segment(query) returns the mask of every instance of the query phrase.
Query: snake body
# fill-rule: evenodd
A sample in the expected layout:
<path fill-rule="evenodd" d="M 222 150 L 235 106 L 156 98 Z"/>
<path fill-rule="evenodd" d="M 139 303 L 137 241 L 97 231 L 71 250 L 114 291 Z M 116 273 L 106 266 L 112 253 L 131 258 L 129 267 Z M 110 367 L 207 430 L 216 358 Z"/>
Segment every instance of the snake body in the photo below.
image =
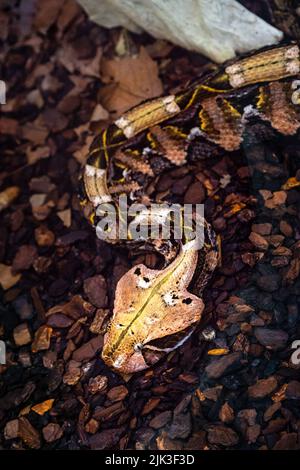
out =
<path fill-rule="evenodd" d="M 245 127 L 252 118 L 267 121 L 275 130 L 285 135 L 294 135 L 300 127 L 298 104 L 299 100 L 295 79 L 300 72 L 299 48 L 296 43 L 258 51 L 221 68 L 178 94 L 147 101 L 128 111 L 94 139 L 81 176 L 81 203 L 85 215 L 94 227 L 102 218 L 97 209 L 104 204 L 118 205 L 118 196 L 125 193 L 131 202 L 142 202 L 147 205 L 153 202 L 147 189 L 162 171 L 189 163 L 191 148 L 196 148 L 200 156 L 203 142 L 208 141 L 230 152 L 239 149 L 243 141 Z M 162 351 L 168 351 L 181 344 L 193 331 L 201 315 L 203 307 L 198 297 L 206 285 L 217 263 L 218 251 L 215 235 L 207 222 L 202 220 L 205 235 L 203 245 L 197 254 L 185 238 L 179 247 L 174 240 L 143 240 L 143 246 L 147 244 L 163 255 L 165 262 L 162 270 L 150 270 L 142 265 L 126 274 L 117 287 L 114 312 L 110 326 L 106 335 L 102 357 L 108 365 L 122 372 L 129 373 L 144 369 L 160 359 Z M 197 278 L 193 285 L 194 305 L 188 308 L 184 303 L 187 299 L 187 289 L 196 272 Z M 176 301 L 172 301 L 176 282 L 181 286 Z M 115 234 L 106 241 L 113 243 L 124 243 Z M 125 244 L 129 247 L 134 245 L 129 232 Z M 149 285 L 142 279 L 150 279 Z M 182 299 L 180 306 L 178 298 Z"/>

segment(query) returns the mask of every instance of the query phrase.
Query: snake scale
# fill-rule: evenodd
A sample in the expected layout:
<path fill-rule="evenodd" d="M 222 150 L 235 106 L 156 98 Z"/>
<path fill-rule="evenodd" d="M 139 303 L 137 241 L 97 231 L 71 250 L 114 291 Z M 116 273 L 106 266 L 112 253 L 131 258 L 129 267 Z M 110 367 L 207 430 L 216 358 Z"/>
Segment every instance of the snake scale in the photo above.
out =
<path fill-rule="evenodd" d="M 118 209 L 118 196 L 127 195 L 130 203 L 139 202 L 149 206 L 152 200 L 147 189 L 164 170 L 181 166 L 189 162 L 191 148 L 197 148 L 200 156 L 202 143 L 209 142 L 229 152 L 239 149 L 242 143 L 246 126 L 252 119 L 265 121 L 282 135 L 294 135 L 300 127 L 298 104 L 297 77 L 300 71 L 299 48 L 296 43 L 259 50 L 224 66 L 203 78 L 178 94 L 162 97 L 145 102 L 128 111 L 94 139 L 85 165 L 81 175 L 81 203 L 84 214 L 93 226 L 97 226 L 104 213 L 97 209 L 109 204 Z M 113 315 L 104 338 L 102 357 L 106 364 L 122 374 L 137 372 L 155 364 L 162 356 L 180 345 L 191 335 L 200 319 L 205 305 L 200 296 L 217 264 L 218 250 L 214 233 L 209 224 L 203 218 L 201 222 L 204 230 L 204 242 L 201 249 L 196 249 L 192 242 L 186 237 L 179 242 L 174 239 L 166 240 L 161 239 L 139 241 L 140 246 L 147 246 L 162 254 L 164 261 L 162 269 L 150 269 L 142 264 L 135 266 L 120 279 L 116 289 Z M 116 234 L 107 237 L 107 241 L 113 243 L 123 243 L 129 248 L 137 245 L 127 231 L 127 240 L 120 240 Z M 148 219 L 148 214 L 139 214 L 139 221 Z M 149 217 L 161 217 L 159 212 Z"/>

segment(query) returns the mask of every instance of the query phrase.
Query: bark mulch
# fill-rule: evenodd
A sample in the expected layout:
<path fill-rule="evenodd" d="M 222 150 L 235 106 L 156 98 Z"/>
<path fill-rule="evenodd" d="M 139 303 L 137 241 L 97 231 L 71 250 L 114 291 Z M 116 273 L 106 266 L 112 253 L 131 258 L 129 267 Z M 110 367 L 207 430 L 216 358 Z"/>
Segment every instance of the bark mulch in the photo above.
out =
<path fill-rule="evenodd" d="M 175 90 L 213 66 L 205 58 L 146 36 L 131 36 L 129 46 L 124 48 L 124 33 L 117 29 L 105 30 L 92 23 L 73 0 L 6 1 L 0 14 L 1 78 L 7 85 L 7 104 L 1 105 L 0 242 L 0 278 L 2 301 L 0 313 L 0 339 L 7 344 L 7 364 L 0 366 L 0 448 L 5 449 L 257 449 L 300 449 L 300 364 L 292 343 L 300 338 L 299 304 L 300 288 L 300 145 L 299 138 L 281 139 L 263 123 L 254 123 L 249 129 L 249 144 L 231 155 L 219 150 L 208 159 L 197 159 L 198 148 L 194 149 L 194 164 L 163 173 L 155 189 L 157 194 L 166 193 L 175 202 L 204 203 L 206 216 L 221 239 L 222 260 L 204 295 L 206 307 L 199 330 L 179 349 L 171 353 L 155 367 L 125 380 L 106 367 L 100 357 L 104 332 L 112 307 L 116 282 L 132 264 L 144 262 L 153 267 L 156 260 L 152 255 L 134 257 L 127 251 L 100 241 L 82 216 L 77 196 L 79 171 L 94 135 L 126 109 L 144 99 Z M 264 5 L 261 15 L 270 14 L 265 2 L 250 2 Z M 268 137 L 263 143 L 259 138 L 263 132 Z"/>

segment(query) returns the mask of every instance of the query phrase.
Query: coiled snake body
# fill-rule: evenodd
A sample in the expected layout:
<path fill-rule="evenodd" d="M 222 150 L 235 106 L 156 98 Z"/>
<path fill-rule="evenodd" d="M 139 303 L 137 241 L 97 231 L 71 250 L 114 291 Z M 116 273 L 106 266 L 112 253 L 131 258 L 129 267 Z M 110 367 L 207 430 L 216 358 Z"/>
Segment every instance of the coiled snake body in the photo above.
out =
<path fill-rule="evenodd" d="M 257 52 L 224 67 L 178 95 L 171 95 L 146 102 L 130 110 L 95 138 L 81 176 L 81 202 L 85 215 L 95 227 L 104 214 L 96 209 L 111 204 L 118 209 L 118 195 L 127 194 L 130 203 L 141 202 L 148 206 L 151 202 L 146 189 L 163 170 L 183 165 L 189 161 L 189 149 L 196 145 L 200 154 L 202 142 L 206 140 L 221 147 L 227 151 L 237 150 L 242 143 L 245 126 L 253 117 L 269 122 L 274 129 L 285 135 L 294 135 L 300 127 L 298 104 L 298 94 L 295 84 L 300 68 L 298 44 L 290 44 Z M 130 373 L 145 369 L 159 360 L 163 354 L 182 344 L 192 334 L 205 306 L 200 296 L 217 264 L 218 252 L 214 234 L 208 223 L 202 218 L 201 223 L 204 228 L 204 243 L 198 251 L 186 235 L 182 241 L 157 239 L 140 241 L 139 245 L 148 245 L 163 255 L 165 262 L 161 270 L 152 270 L 143 265 L 135 266 L 122 277 L 117 286 L 112 320 L 105 336 L 102 357 L 107 364 L 122 373 Z M 157 214 L 139 214 L 139 221 L 163 216 L 159 209 Z M 125 245 L 136 246 L 128 230 Z M 116 243 L 121 241 L 115 233 L 107 238 L 108 242 Z"/>

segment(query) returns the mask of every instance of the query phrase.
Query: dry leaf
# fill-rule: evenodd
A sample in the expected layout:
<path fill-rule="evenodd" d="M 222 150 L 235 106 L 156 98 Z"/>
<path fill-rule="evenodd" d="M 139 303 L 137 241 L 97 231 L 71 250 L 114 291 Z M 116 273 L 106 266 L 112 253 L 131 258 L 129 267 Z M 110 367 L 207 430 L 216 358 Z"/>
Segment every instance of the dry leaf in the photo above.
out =
<path fill-rule="evenodd" d="M 114 117 L 119 116 L 128 109 L 138 104 L 144 100 L 156 97 L 162 94 L 163 90 L 162 84 L 158 74 L 158 66 L 151 58 L 145 48 L 141 47 L 139 54 L 133 57 L 124 57 L 120 59 L 103 59 L 101 70 L 103 81 L 109 84 L 100 91 L 100 96 L 103 106 L 109 111 L 114 113 Z"/>
<path fill-rule="evenodd" d="M 41 403 L 35 405 L 31 407 L 31 410 L 42 416 L 52 408 L 54 401 L 54 399 L 49 399 Z"/>

